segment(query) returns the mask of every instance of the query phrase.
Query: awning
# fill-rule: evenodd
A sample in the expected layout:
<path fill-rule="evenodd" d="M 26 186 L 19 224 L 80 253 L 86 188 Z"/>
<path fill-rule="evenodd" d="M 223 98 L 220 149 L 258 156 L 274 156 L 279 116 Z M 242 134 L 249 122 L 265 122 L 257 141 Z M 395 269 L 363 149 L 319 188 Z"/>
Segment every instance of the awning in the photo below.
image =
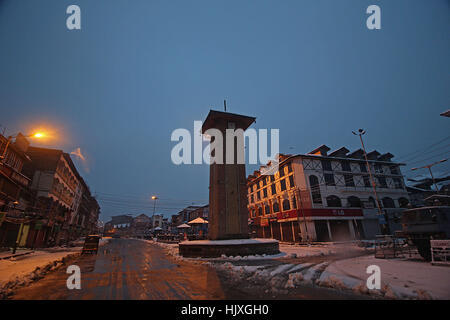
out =
<path fill-rule="evenodd" d="M 187 223 L 191 225 L 192 224 L 208 224 L 208 221 L 207 221 L 200 217 L 199 217 Z"/>

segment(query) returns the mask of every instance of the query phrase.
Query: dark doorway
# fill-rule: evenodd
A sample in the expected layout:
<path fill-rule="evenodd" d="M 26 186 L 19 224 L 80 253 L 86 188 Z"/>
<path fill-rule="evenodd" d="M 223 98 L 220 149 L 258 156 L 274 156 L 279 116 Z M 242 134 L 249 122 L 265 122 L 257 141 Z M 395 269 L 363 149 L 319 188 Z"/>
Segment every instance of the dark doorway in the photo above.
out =
<path fill-rule="evenodd" d="M 330 225 L 330 228 L 333 241 L 344 241 L 351 240 L 350 230 L 349 228 L 348 221 L 346 220 L 331 220 L 329 221 Z"/>
<path fill-rule="evenodd" d="M 316 231 L 317 241 L 322 242 L 326 242 L 330 241 L 327 224 L 325 220 L 319 220 L 314 222 Z"/>

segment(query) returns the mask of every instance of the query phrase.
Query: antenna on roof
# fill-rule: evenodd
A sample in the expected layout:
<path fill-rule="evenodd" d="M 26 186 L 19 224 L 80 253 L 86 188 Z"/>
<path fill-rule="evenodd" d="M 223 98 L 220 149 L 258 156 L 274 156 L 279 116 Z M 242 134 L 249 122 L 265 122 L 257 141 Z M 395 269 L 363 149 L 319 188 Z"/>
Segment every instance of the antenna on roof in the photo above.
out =
<path fill-rule="evenodd" d="M 224 111 L 226 112 L 227 111 L 226 108 L 226 100 L 224 100 Z"/>

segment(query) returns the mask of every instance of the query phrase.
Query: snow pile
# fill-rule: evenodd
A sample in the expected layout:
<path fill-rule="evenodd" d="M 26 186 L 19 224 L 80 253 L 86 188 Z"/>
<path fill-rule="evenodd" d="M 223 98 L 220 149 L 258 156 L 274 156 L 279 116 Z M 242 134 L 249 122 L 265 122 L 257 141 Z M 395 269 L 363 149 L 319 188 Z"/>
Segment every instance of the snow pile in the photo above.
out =
<path fill-rule="evenodd" d="M 0 261 L 0 299 L 5 299 L 13 294 L 14 290 L 20 287 L 25 286 L 44 277 L 44 275 L 53 270 L 57 269 L 66 263 L 68 259 L 70 259 L 80 254 L 80 252 L 73 252 L 76 251 L 81 251 L 81 248 L 72 248 L 72 251 L 56 252 L 37 251 L 20 259 L 12 259 Z"/>

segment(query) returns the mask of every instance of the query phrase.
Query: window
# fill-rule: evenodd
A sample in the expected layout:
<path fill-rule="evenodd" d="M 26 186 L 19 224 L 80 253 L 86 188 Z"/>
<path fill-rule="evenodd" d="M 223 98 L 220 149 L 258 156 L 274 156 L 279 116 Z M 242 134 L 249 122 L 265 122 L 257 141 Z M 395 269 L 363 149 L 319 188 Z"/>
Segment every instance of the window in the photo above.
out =
<path fill-rule="evenodd" d="M 250 199 L 250 203 L 253 203 L 254 201 L 254 196 L 255 195 L 251 194 Z"/>
<path fill-rule="evenodd" d="M 290 210 L 290 203 L 288 199 L 284 199 L 282 204 L 283 208 L 283 211 L 286 211 Z"/>
<path fill-rule="evenodd" d="M 371 187 L 371 184 L 370 179 L 368 175 L 364 175 L 363 178 L 365 187 Z"/>
<path fill-rule="evenodd" d="M 293 205 L 293 209 L 297 209 L 296 197 L 294 196 L 293 195 L 292 201 Z"/>
<path fill-rule="evenodd" d="M 332 174 L 324 174 L 325 182 L 327 186 L 335 186 L 335 184 L 334 175 Z"/>
<path fill-rule="evenodd" d="M 366 164 L 361 162 L 360 164 L 359 162 L 360 167 L 360 171 L 363 172 L 367 172 L 367 166 Z"/>
<path fill-rule="evenodd" d="M 263 186 L 266 186 L 266 179 L 261 180 L 263 181 Z"/>
<path fill-rule="evenodd" d="M 266 215 L 270 214 L 270 206 L 266 204 L 265 207 L 265 213 Z"/>
<path fill-rule="evenodd" d="M 407 208 L 409 203 L 409 200 L 403 197 L 402 197 L 398 199 L 399 204 L 401 208 Z"/>
<path fill-rule="evenodd" d="M 375 164 L 374 168 L 376 173 L 383 173 L 383 169 L 381 165 L 379 164 Z"/>
<path fill-rule="evenodd" d="M 331 195 L 326 198 L 327 202 L 327 206 L 330 207 L 342 207 L 341 199 L 334 195 Z"/>
<path fill-rule="evenodd" d="M 355 196 L 351 196 L 347 198 L 348 207 L 362 207 L 361 199 Z"/>
<path fill-rule="evenodd" d="M 289 182 L 290 188 L 293 188 L 295 186 L 294 183 L 293 175 L 290 175 L 289 178 Z"/>
<path fill-rule="evenodd" d="M 386 197 L 382 199 L 383 207 L 386 208 L 395 208 L 395 204 L 393 199 L 388 197 Z"/>
<path fill-rule="evenodd" d="M 264 215 L 263 214 L 263 208 L 262 207 L 258 207 L 258 216 Z"/>
<path fill-rule="evenodd" d="M 271 194 L 274 195 L 276 194 L 276 188 L 275 184 L 272 184 L 271 187 Z"/>
<path fill-rule="evenodd" d="M 280 180 L 280 183 L 281 191 L 285 191 L 286 189 L 286 181 L 287 180 L 284 179 Z"/>
<path fill-rule="evenodd" d="M 275 176 L 274 175 L 270 175 L 270 182 L 274 182 L 275 180 Z"/>
<path fill-rule="evenodd" d="M 351 169 L 349 161 L 341 161 L 342 171 L 346 171 L 351 172 Z"/>
<path fill-rule="evenodd" d="M 267 198 L 268 197 L 267 192 L 267 188 L 264 188 L 263 190 L 263 194 L 264 198 Z"/>
<path fill-rule="evenodd" d="M 349 174 L 344 174 L 345 184 L 348 187 L 354 187 L 355 185 L 353 178 L 353 175 Z"/>
<path fill-rule="evenodd" d="M 279 212 L 279 206 L 277 202 L 276 202 L 274 203 L 273 204 L 273 212 L 275 213 Z"/>
<path fill-rule="evenodd" d="M 332 171 L 331 161 L 327 160 L 321 160 L 323 170 L 326 171 Z"/>
<path fill-rule="evenodd" d="M 391 174 L 396 175 L 400 174 L 399 173 L 398 167 L 395 166 L 391 166 L 390 169 Z"/>
<path fill-rule="evenodd" d="M 319 182 L 318 178 L 314 175 L 310 175 L 312 176 L 309 176 L 309 180 L 311 191 L 313 203 L 320 204 L 322 203 L 322 199 L 321 195 Z"/>
<path fill-rule="evenodd" d="M 377 177 L 380 187 L 385 188 L 387 188 L 386 178 L 384 177 Z"/>
<path fill-rule="evenodd" d="M 376 208 L 377 207 L 376 204 L 375 199 L 373 197 L 369 197 L 369 203 L 370 203 L 372 208 Z"/>
<path fill-rule="evenodd" d="M 393 181 L 394 181 L 394 185 L 396 189 L 403 189 L 403 185 L 401 179 L 397 178 L 394 178 Z"/>
<path fill-rule="evenodd" d="M 282 177 L 284 176 L 284 167 L 283 167 L 281 168 L 280 168 L 279 172 L 279 176 Z"/>

